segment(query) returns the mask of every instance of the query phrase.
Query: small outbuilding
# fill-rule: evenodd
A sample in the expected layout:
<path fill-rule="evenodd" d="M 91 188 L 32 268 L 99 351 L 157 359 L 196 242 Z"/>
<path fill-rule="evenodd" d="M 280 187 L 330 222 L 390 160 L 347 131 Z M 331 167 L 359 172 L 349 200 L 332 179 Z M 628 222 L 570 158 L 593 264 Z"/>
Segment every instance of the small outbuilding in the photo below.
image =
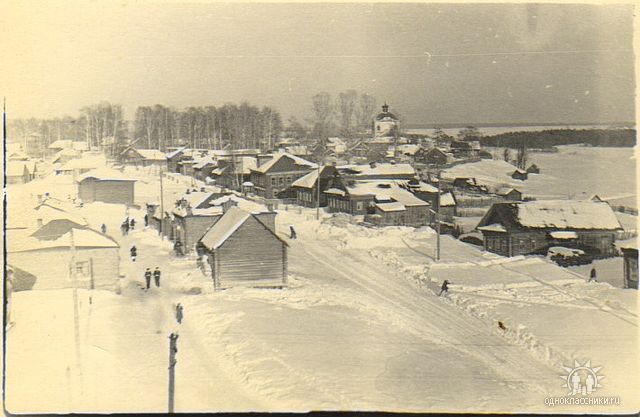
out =
<path fill-rule="evenodd" d="M 231 207 L 224 214 L 205 234 L 200 241 L 200 245 L 206 254 L 215 289 L 227 288 L 239 285 L 257 287 L 281 287 L 287 285 L 287 243 L 278 236 L 273 229 L 266 224 L 257 216 L 237 207 Z"/>
<path fill-rule="evenodd" d="M 514 179 L 523 181 L 528 179 L 528 174 L 526 170 L 521 169 L 517 168 L 511 175 L 511 177 Z"/>
<path fill-rule="evenodd" d="M 639 289 L 638 268 L 638 251 L 637 244 L 635 241 L 631 244 L 622 245 L 620 248 L 623 254 L 624 260 L 623 266 L 624 276 L 624 282 L 625 288 L 635 289 Z"/>
<path fill-rule="evenodd" d="M 134 203 L 134 188 L 135 180 L 126 177 L 118 171 L 104 168 L 106 169 L 97 169 L 89 172 L 79 177 L 78 188 L 78 195 L 81 200 L 88 203 L 98 201 L 107 203 L 133 205 Z"/>
<path fill-rule="evenodd" d="M 540 172 L 540 171 L 539 167 L 535 164 L 531 164 L 526 170 L 527 173 L 532 174 L 539 174 Z"/>

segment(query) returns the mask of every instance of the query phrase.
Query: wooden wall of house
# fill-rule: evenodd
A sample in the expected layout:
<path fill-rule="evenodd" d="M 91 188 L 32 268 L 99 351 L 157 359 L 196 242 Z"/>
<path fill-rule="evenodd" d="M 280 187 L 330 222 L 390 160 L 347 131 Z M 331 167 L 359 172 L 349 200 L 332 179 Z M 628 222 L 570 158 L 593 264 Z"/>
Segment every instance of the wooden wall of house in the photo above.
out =
<path fill-rule="evenodd" d="M 185 253 L 190 252 L 195 250 L 195 246 L 204 235 L 208 229 L 216 223 L 221 218 L 221 214 L 216 216 L 196 216 L 176 217 L 176 223 L 181 225 L 180 232 L 175 238 L 178 239 L 182 242 Z"/>
<path fill-rule="evenodd" d="M 624 260 L 623 263 L 623 270 L 624 276 L 625 288 L 639 289 L 638 266 L 638 249 L 623 249 Z"/>
<path fill-rule="evenodd" d="M 72 288 L 73 284 L 69 277 L 69 269 L 71 265 L 71 250 L 67 248 L 52 248 L 33 251 L 9 253 L 7 259 L 10 264 L 36 276 L 37 280 L 34 289 L 59 289 Z M 91 289 L 92 284 L 94 289 L 114 289 L 119 275 L 119 248 L 78 248 L 75 252 L 75 263 L 82 263 L 84 273 L 77 274 L 79 288 Z"/>
<path fill-rule="evenodd" d="M 607 231 L 577 231 L 578 238 L 576 243 L 566 243 L 554 240 L 549 237 L 548 231 L 544 230 L 539 230 L 535 231 L 521 231 L 514 233 L 501 233 L 483 232 L 484 240 L 485 250 L 507 256 L 514 256 L 545 252 L 549 246 L 563 246 L 576 247 L 583 250 L 591 248 L 595 249 L 605 256 L 610 256 L 615 254 L 615 248 L 613 244 L 615 239 L 615 232 Z"/>
<path fill-rule="evenodd" d="M 278 286 L 286 284 L 286 245 L 277 238 L 254 218 L 250 217 L 215 252 L 214 256 L 209 256 L 212 267 L 212 273 L 217 275 L 221 288 L 237 285 L 266 286 Z"/>
<path fill-rule="evenodd" d="M 78 195 L 81 200 L 85 202 L 91 202 L 98 201 L 108 203 L 133 205 L 134 201 L 134 182 L 130 181 L 111 181 L 107 180 L 97 181 L 86 179 L 79 183 L 78 191 Z"/>

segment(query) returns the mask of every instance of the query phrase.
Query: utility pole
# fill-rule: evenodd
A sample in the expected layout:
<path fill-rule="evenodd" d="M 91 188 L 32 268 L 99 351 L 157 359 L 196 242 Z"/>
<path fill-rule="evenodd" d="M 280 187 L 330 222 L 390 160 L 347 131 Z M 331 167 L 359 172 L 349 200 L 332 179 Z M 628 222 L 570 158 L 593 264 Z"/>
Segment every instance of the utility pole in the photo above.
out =
<path fill-rule="evenodd" d="M 72 281 L 73 291 L 72 289 L 73 303 L 74 325 L 75 358 L 78 387 L 80 390 L 80 398 L 82 395 L 83 390 L 82 387 L 82 370 L 80 346 L 79 323 L 78 283 L 76 267 L 77 267 L 76 260 L 76 250 L 74 238 L 74 230 L 73 228 L 69 230 L 71 258 L 70 267 L 70 277 Z"/>
<path fill-rule="evenodd" d="M 160 214 L 159 233 L 161 237 L 162 240 L 163 238 L 163 234 L 164 212 L 164 207 L 163 186 L 163 171 L 161 167 L 159 171 L 160 181 Z"/>
<path fill-rule="evenodd" d="M 319 220 L 320 218 L 320 205 L 321 187 L 320 182 L 322 166 L 322 163 L 318 163 L 318 169 L 317 190 L 317 194 L 316 215 L 316 219 Z M 323 157 L 322 160 L 324 159 Z"/>
<path fill-rule="evenodd" d="M 171 333 L 169 337 L 169 371 L 168 394 L 168 413 L 174 413 L 175 395 L 175 366 L 177 362 L 176 355 L 178 351 L 177 346 L 177 340 L 179 336 L 177 333 Z"/>
<path fill-rule="evenodd" d="M 440 261 L 440 238 L 441 230 L 440 219 L 441 185 L 441 171 L 438 170 L 437 175 L 437 201 L 436 224 L 436 230 L 437 234 L 436 245 L 436 261 Z"/>

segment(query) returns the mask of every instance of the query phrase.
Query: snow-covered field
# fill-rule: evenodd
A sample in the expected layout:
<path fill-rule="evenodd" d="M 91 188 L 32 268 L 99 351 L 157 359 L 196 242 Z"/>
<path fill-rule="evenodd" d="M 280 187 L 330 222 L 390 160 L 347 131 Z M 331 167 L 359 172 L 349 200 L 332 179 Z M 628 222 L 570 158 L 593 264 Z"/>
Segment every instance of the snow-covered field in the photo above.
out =
<path fill-rule="evenodd" d="M 168 241 L 162 241 L 155 231 L 138 227 L 127 236 L 121 236 L 118 226 L 127 214 L 141 223 L 142 211 L 113 204 L 92 203 L 72 209 L 96 228 L 105 222 L 108 233 L 121 244 L 119 292 L 79 291 L 78 321 L 74 320 L 73 290 L 14 292 L 11 307 L 12 326 L 7 333 L 7 409 L 12 412 L 165 412 L 167 404 L 168 334 L 179 331 L 176 373 L 176 411 L 249 411 L 357 410 L 482 412 L 549 411 L 543 399 L 566 394 L 560 379 L 563 366 L 592 359 L 606 377 L 600 395 L 621 396 L 622 405 L 605 407 L 566 407 L 562 411 L 628 411 L 637 409 L 638 373 L 637 292 L 599 283 L 585 283 L 584 271 L 559 268 L 541 258 L 502 258 L 443 235 L 441 261 L 434 262 L 436 234 L 429 228 L 392 227 L 374 230 L 352 224 L 347 216 L 315 218 L 315 210 L 282 206 L 277 218 L 277 230 L 284 237 L 289 224 L 295 224 L 299 239 L 289 242 L 290 287 L 278 290 L 236 288 L 214 293 L 210 279 L 197 268 L 195 257 L 174 258 Z M 63 198 L 74 191 L 71 185 L 51 178 L 10 189 L 10 199 L 28 204 L 44 189 Z M 159 182 L 154 172 L 135 172 L 137 204 L 158 200 Z M 187 188 L 201 185 L 176 175 L 163 181 L 167 205 Z M 164 271 L 160 288 L 142 291 L 143 268 L 159 266 Z M 452 282 L 448 296 L 437 297 L 439 285 L 445 278 Z M 173 316 L 176 303 L 183 304 L 185 320 L 179 325 Z M 135 263 L 128 258 L 128 249 L 135 243 L 139 256 Z"/>

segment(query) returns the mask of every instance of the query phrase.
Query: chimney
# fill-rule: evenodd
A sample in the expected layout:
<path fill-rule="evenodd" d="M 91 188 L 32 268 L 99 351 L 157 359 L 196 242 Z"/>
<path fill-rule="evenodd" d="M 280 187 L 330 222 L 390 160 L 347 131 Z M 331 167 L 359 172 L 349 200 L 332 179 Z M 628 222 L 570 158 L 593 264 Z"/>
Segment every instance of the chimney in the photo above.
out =
<path fill-rule="evenodd" d="M 232 207 L 237 206 L 237 201 L 234 200 L 230 198 L 228 199 L 222 203 L 223 213 L 225 213 Z"/>
<path fill-rule="evenodd" d="M 37 227 L 39 228 L 43 227 L 43 220 L 42 218 L 38 218 L 37 221 Z"/>

